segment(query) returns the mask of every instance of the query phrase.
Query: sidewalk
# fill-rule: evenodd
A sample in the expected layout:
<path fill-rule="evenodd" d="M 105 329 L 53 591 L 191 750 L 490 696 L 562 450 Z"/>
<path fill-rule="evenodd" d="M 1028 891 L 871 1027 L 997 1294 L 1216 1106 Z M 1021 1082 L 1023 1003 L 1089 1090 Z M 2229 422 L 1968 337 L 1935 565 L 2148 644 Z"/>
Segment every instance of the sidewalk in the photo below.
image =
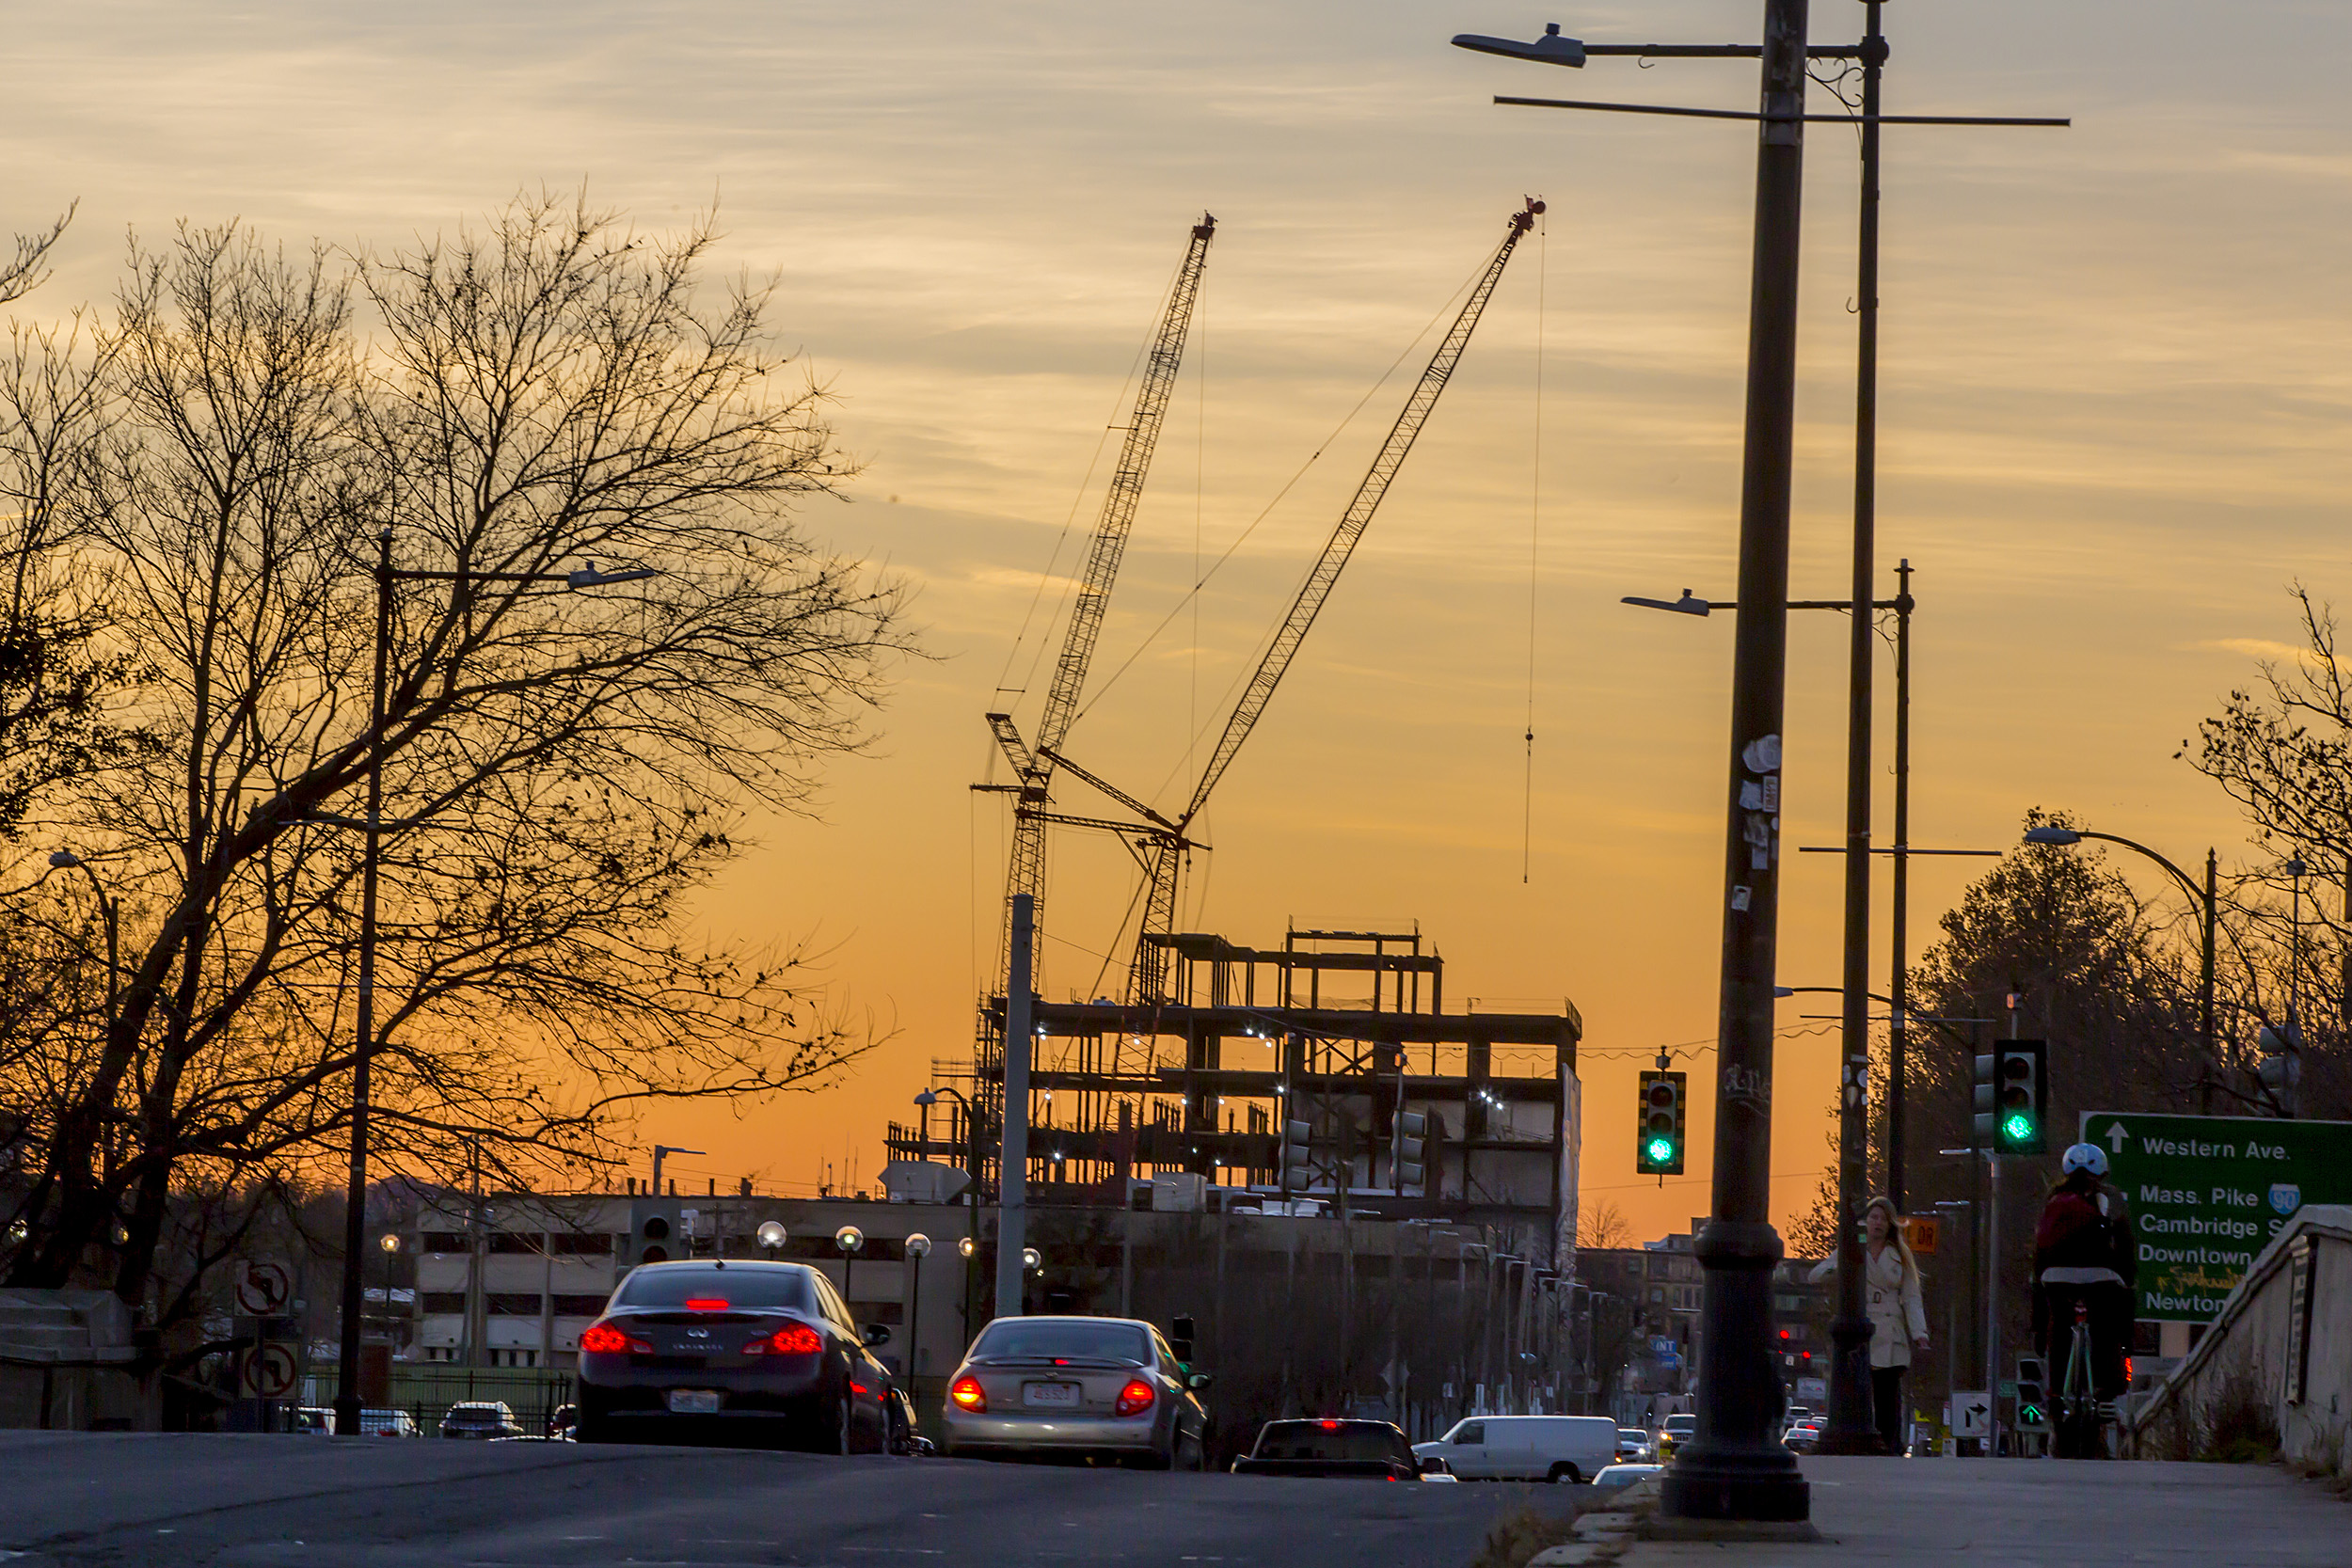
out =
<path fill-rule="evenodd" d="M 2258 1465 L 2020 1460 L 1808 1458 L 1802 1462 L 1821 1542 L 1809 1544 L 1640 1543 L 1622 1560 L 1624 1568 L 1842 1568 L 1851 1565 L 1967 1563 L 2001 1568 L 2352 1568 L 2352 1505 L 2271 1467 Z"/>

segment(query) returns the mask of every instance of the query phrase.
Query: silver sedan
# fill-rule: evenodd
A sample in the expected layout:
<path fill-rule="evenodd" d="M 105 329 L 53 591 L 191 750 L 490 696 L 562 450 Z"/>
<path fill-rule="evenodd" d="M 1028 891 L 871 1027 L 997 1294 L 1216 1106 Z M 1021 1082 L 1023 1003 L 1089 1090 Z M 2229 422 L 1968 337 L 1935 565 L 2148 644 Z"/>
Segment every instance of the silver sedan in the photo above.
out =
<path fill-rule="evenodd" d="M 1209 1384 L 1207 1375 L 1187 1373 L 1159 1331 L 1147 1322 L 1121 1319 L 1042 1316 L 994 1320 L 983 1330 L 953 1374 L 943 1408 L 943 1446 L 950 1456 L 1028 1457 L 1050 1455 L 1104 1459 L 1152 1468 L 1204 1469 L 1206 1416 L 1195 1393 Z"/>

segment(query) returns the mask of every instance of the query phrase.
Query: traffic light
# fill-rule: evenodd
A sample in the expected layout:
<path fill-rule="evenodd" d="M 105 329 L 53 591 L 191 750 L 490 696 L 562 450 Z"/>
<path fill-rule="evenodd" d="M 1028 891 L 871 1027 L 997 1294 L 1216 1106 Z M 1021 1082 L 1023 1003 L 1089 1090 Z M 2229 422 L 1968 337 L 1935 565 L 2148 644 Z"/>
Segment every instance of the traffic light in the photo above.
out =
<path fill-rule="evenodd" d="M 630 1230 L 623 1260 L 626 1267 L 668 1260 L 681 1250 L 682 1225 L 681 1205 L 674 1200 L 652 1198 L 633 1200 L 630 1205 Z"/>
<path fill-rule="evenodd" d="M 2045 1153 L 2048 1107 L 2046 1042 L 2037 1040 L 2002 1041 L 1994 1053 L 1975 1056 L 1975 1130 L 1977 1146 L 2006 1156 Z"/>
<path fill-rule="evenodd" d="M 1645 1175 L 1680 1175 L 1684 1170 L 1686 1084 L 1687 1073 L 1672 1070 L 1647 1070 L 1641 1073 L 1641 1098 L 1637 1149 L 1637 1172 Z"/>
<path fill-rule="evenodd" d="M 1425 1190 L 1425 1156 L 1428 1117 L 1424 1113 L 1401 1111 L 1396 1117 L 1396 1140 L 1393 1160 L 1396 1191 L 1401 1195 L 1421 1196 Z"/>
<path fill-rule="evenodd" d="M 1306 1120 L 1286 1118 L 1283 1125 L 1283 1140 L 1281 1149 L 1281 1184 L 1286 1191 L 1305 1190 L 1312 1184 L 1311 1125 Z"/>
<path fill-rule="evenodd" d="M 2015 1419 L 2018 1428 L 2028 1430 L 2049 1430 L 2050 1415 L 2046 1392 L 2046 1368 L 2042 1356 L 2022 1353 L 2017 1358 Z"/>

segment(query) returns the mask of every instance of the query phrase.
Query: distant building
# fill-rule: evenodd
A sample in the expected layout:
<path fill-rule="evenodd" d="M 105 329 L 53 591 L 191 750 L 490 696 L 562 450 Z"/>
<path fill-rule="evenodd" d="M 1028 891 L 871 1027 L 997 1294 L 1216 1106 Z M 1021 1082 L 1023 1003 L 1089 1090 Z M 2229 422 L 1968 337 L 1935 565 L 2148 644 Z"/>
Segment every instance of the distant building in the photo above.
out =
<path fill-rule="evenodd" d="M 633 1197 L 619 1194 L 484 1196 L 477 1206 L 456 1194 L 424 1200 L 404 1242 L 414 1251 L 416 1274 L 412 1360 L 485 1368 L 574 1370 L 580 1333 L 594 1322 L 629 1265 Z M 788 1237 L 774 1257 L 817 1267 L 834 1280 L 862 1323 L 890 1325 L 895 1340 L 877 1354 L 901 1373 L 911 1348 L 918 1375 L 942 1375 L 962 1349 L 965 1263 L 957 1244 L 968 1232 L 969 1210 L 961 1206 L 701 1195 L 676 1198 L 685 1222 L 670 1248 L 672 1257 L 763 1259 L 755 1231 L 768 1220 L 784 1224 Z M 863 1245 L 847 1266 L 834 1234 L 848 1225 L 863 1232 Z M 920 1268 L 923 1322 L 912 1337 L 904 1321 Z M 930 1236 L 933 1250 L 919 1261 L 906 1256 L 905 1238 L 918 1231 Z"/>
<path fill-rule="evenodd" d="M 1579 1278 L 1593 1290 L 1632 1304 L 1635 1331 L 1631 1353 L 1618 1374 L 1615 1400 L 1621 1418 L 1640 1420 L 1667 1408 L 1682 1408 L 1692 1391 L 1699 1354 L 1705 1275 L 1693 1253 L 1693 1238 L 1707 1221 L 1693 1218 L 1689 1231 L 1667 1236 L 1638 1248 L 1579 1249 Z M 1827 1376 L 1830 1345 L 1828 1327 L 1836 1304 L 1834 1279 L 1813 1284 L 1807 1277 L 1817 1260 L 1788 1258 L 1776 1266 L 1772 1285 L 1772 1330 L 1791 1402 L 1818 1405 L 1820 1395 L 1805 1384 Z"/>

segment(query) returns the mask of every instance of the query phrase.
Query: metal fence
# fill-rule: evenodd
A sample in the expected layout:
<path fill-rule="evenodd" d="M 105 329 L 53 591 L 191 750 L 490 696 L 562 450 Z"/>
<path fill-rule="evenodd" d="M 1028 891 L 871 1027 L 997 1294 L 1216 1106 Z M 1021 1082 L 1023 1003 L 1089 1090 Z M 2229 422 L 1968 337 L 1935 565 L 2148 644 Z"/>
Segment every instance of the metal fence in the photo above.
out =
<path fill-rule="evenodd" d="M 394 1363 L 387 1405 L 407 1411 L 426 1437 L 438 1437 L 442 1418 L 453 1404 L 468 1402 L 501 1402 L 508 1405 L 526 1434 L 544 1435 L 556 1407 L 575 1400 L 575 1378 L 569 1371 L 534 1369 L 487 1369 L 443 1365 Z"/>

